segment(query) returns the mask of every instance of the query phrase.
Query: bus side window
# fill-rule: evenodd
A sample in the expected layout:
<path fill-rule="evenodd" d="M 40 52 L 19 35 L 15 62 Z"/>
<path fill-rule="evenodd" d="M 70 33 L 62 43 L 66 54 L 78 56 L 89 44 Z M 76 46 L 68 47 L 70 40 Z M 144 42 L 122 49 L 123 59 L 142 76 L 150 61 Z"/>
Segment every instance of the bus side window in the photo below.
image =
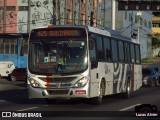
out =
<path fill-rule="evenodd" d="M 125 42 L 124 45 L 124 50 L 125 58 L 125 62 L 130 62 L 130 54 L 129 47 L 129 43 Z"/>
<path fill-rule="evenodd" d="M 96 37 L 96 43 L 95 41 L 96 45 L 96 53 L 97 59 L 102 60 L 104 59 L 104 54 L 102 42 L 102 37 L 98 35 Z"/>
<path fill-rule="evenodd" d="M 132 43 L 130 43 L 130 47 L 131 57 L 131 62 L 134 63 L 135 63 L 135 45 Z"/>
<path fill-rule="evenodd" d="M 96 56 L 95 43 L 93 39 L 89 39 L 89 47 L 90 57 L 91 61 L 96 61 Z"/>
<path fill-rule="evenodd" d="M 135 45 L 136 58 L 136 63 L 140 63 L 141 62 L 140 57 L 140 47 L 137 45 Z"/>
<path fill-rule="evenodd" d="M 113 39 L 112 40 L 112 51 L 113 61 L 116 62 L 118 61 L 118 47 L 117 40 Z"/>
<path fill-rule="evenodd" d="M 112 56 L 111 43 L 110 39 L 106 37 L 104 37 L 103 41 L 104 45 L 103 43 L 104 47 L 103 45 L 104 48 L 105 58 L 105 60 L 110 61 L 112 60 Z"/>

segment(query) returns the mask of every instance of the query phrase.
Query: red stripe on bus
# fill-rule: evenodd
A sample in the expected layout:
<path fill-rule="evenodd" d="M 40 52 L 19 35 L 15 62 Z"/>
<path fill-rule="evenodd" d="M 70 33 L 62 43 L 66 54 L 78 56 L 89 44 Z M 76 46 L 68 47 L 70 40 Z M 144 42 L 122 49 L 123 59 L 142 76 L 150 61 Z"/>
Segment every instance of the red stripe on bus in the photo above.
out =
<path fill-rule="evenodd" d="M 49 76 L 46 76 L 46 84 L 47 88 L 50 88 L 51 86 L 50 87 L 51 79 Z"/>
<path fill-rule="evenodd" d="M 132 88 L 132 91 L 134 91 L 134 65 L 132 65 L 132 86 L 131 84 Z"/>

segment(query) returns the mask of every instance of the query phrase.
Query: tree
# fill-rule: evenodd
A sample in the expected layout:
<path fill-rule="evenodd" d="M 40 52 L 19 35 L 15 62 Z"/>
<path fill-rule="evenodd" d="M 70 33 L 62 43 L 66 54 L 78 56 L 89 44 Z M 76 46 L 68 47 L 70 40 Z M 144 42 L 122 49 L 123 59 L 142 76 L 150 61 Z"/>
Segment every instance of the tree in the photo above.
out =
<path fill-rule="evenodd" d="M 156 37 L 152 37 L 152 46 L 160 47 L 160 38 Z"/>

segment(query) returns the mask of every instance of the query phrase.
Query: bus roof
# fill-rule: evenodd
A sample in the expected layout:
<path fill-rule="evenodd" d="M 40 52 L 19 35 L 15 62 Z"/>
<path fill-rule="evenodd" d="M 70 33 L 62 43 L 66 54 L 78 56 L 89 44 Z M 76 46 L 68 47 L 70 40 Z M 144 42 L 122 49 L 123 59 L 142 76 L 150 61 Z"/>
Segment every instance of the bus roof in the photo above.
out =
<path fill-rule="evenodd" d="M 124 40 L 127 41 L 129 41 L 135 43 L 139 43 L 136 39 L 132 39 L 132 38 L 121 35 L 122 34 L 118 31 L 110 29 L 102 29 L 90 26 L 86 26 L 74 25 L 58 25 L 54 26 L 52 25 L 48 25 L 50 26 L 42 27 L 38 27 L 34 29 L 45 28 L 51 28 L 51 27 L 55 28 L 58 27 L 56 28 L 61 27 L 65 27 L 63 28 L 68 27 L 73 27 L 77 28 L 75 27 L 80 28 L 87 28 L 88 31 L 91 32 L 103 35 L 110 37 L 111 37 Z"/>
<path fill-rule="evenodd" d="M 110 37 L 111 35 L 109 31 L 101 29 L 95 27 L 87 26 L 89 31 L 95 33 L 103 35 L 108 36 Z"/>
<path fill-rule="evenodd" d="M 115 30 L 109 29 L 101 29 L 89 26 L 87 26 L 90 32 L 91 32 L 103 35 L 114 38 L 121 39 L 127 41 L 128 41 L 139 44 L 138 40 L 136 39 L 132 39 L 134 38 L 127 37 L 121 34 L 121 32 Z"/>

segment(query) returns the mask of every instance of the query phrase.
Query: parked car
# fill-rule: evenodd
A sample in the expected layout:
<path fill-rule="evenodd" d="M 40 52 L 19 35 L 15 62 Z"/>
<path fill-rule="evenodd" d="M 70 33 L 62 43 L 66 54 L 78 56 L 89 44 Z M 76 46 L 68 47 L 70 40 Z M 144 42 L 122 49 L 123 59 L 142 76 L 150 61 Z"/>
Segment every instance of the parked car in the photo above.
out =
<path fill-rule="evenodd" d="M 156 86 L 160 86 L 160 67 L 156 66 L 151 67 L 149 68 L 154 68 L 156 70 L 156 74 L 157 78 Z"/>
<path fill-rule="evenodd" d="M 157 73 L 155 69 L 151 67 L 146 67 L 142 69 L 142 76 L 143 74 L 142 82 L 142 86 L 148 86 L 149 87 L 156 86 L 157 80 L 158 82 L 158 77 Z"/>
<path fill-rule="evenodd" d="M 9 74 L 15 69 L 15 65 L 14 64 L 12 61 L 0 61 L 0 76 L 3 77 L 8 77 Z"/>
<path fill-rule="evenodd" d="M 26 68 L 17 68 L 13 70 L 11 74 L 9 74 L 9 78 L 11 81 L 22 80 L 26 81 L 27 77 L 27 73 Z"/>

